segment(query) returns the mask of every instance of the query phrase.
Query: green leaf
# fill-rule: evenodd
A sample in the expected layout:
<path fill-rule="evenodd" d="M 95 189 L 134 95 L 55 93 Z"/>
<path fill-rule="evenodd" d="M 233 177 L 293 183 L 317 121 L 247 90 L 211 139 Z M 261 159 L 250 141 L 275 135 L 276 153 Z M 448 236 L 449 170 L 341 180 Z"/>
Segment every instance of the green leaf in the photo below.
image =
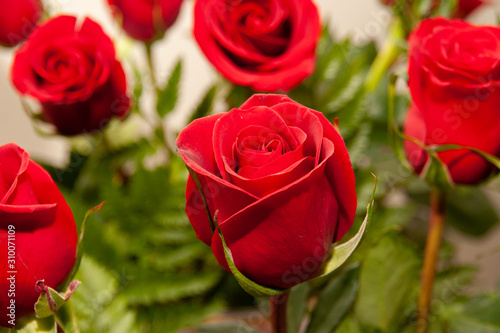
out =
<path fill-rule="evenodd" d="M 367 207 L 367 213 L 361 225 L 359 230 L 354 237 L 346 242 L 336 246 L 334 244 L 331 257 L 326 261 L 319 276 L 316 277 L 316 279 L 327 275 L 331 273 L 341 266 L 351 255 L 358 246 L 362 239 L 367 226 L 371 222 L 374 200 L 376 191 L 377 181 L 375 176 L 375 183 L 370 201 Z"/>
<path fill-rule="evenodd" d="M 161 303 L 177 301 L 186 298 L 202 294 L 213 288 L 220 281 L 221 271 L 216 270 L 199 274 L 175 274 L 171 273 L 157 280 L 151 278 L 141 281 L 134 281 L 123 291 L 122 295 L 126 297 L 129 303 L 133 305 L 150 305 L 154 303 Z"/>
<path fill-rule="evenodd" d="M 214 83 L 214 85 L 210 87 L 192 115 L 189 121 L 189 123 L 196 119 L 203 117 L 207 115 L 212 111 L 213 105 L 217 91 L 217 87 Z"/>
<path fill-rule="evenodd" d="M 483 235 L 499 223 L 499 217 L 490 200 L 485 194 L 482 189 L 475 187 L 460 187 L 449 193 L 446 216 L 447 223 L 453 226 L 459 230 L 470 235 L 479 236 Z"/>
<path fill-rule="evenodd" d="M 419 0 L 421 1 L 416 1 L 415 6 L 417 10 L 417 13 L 420 18 L 423 18 L 428 17 L 431 11 L 432 7 L 434 7 L 434 0 Z"/>
<path fill-rule="evenodd" d="M 75 264 L 63 283 L 61 284 L 63 289 L 69 286 L 70 283 L 76 274 L 79 268 L 84 251 L 83 241 L 84 239 L 86 224 L 88 218 L 100 210 L 104 204 L 104 201 L 102 203 L 88 210 L 86 213 L 80 228 L 80 231 L 78 237 L 76 251 L 76 257 Z"/>
<path fill-rule="evenodd" d="M 134 327 L 135 312 L 131 311 L 125 299 L 117 297 L 119 285 L 114 272 L 110 271 L 87 256 L 83 256 L 81 264 L 81 268 L 76 276 L 82 283 L 77 292 L 71 297 L 71 301 L 60 311 L 64 311 L 67 306 L 72 306 L 72 310 L 77 316 L 76 320 L 81 333 L 135 333 L 139 331 Z M 68 322 L 65 327 L 69 326 Z"/>
<path fill-rule="evenodd" d="M 200 333 L 196 330 L 191 330 L 185 328 L 192 327 L 200 324 L 203 319 L 210 315 L 215 315 L 220 316 L 220 313 L 225 311 L 221 301 L 216 301 L 198 300 L 194 302 L 181 302 L 166 304 L 157 304 L 152 307 L 140 307 L 137 318 L 141 328 L 140 332 L 165 333 L 195 332 Z M 222 330 L 217 333 L 228 332 L 238 332 L 236 331 Z M 125 330 L 117 333 L 130 333 Z"/>
<path fill-rule="evenodd" d="M 358 278 L 359 272 L 359 264 L 347 269 L 339 276 L 329 282 L 329 283 L 319 296 L 318 302 L 312 314 L 310 323 L 306 333 L 327 333 L 334 332 L 354 303 L 359 286 Z"/>
<path fill-rule="evenodd" d="M 283 293 L 286 290 L 275 289 L 263 286 L 260 285 L 252 281 L 245 276 L 237 269 L 233 259 L 232 254 L 229 248 L 226 243 L 220 227 L 216 221 L 216 217 L 214 223 L 217 229 L 222 242 L 223 247 L 226 259 L 229 267 L 232 273 L 240 285 L 246 292 L 255 297 L 272 296 L 277 296 Z"/>
<path fill-rule="evenodd" d="M 81 283 L 80 281 L 75 280 L 70 283 L 66 291 L 62 294 L 51 288 L 44 285 L 43 280 L 37 282 L 37 288 L 40 292 L 40 296 L 34 307 L 36 316 L 38 318 L 43 318 L 51 316 L 57 312 L 67 301 Z"/>
<path fill-rule="evenodd" d="M 12 333 L 57 333 L 57 326 L 53 316 L 43 318 L 39 318 L 25 317 L 20 319 L 17 326 L 13 330 L 12 328 Z"/>
<path fill-rule="evenodd" d="M 401 207 L 394 207 L 382 209 L 377 210 L 377 214 L 374 215 L 371 224 L 370 228 L 370 232 L 366 236 L 366 241 L 377 242 L 380 237 L 384 234 L 391 231 L 397 230 L 401 230 L 405 227 L 415 214 L 417 209 L 416 204 L 409 203 Z"/>
<path fill-rule="evenodd" d="M 248 333 L 261 333 L 261 331 L 251 327 L 246 324 L 242 322 L 226 322 L 228 323 L 208 324 L 198 327 L 198 333 L 216 333 L 227 332 Z"/>
<path fill-rule="evenodd" d="M 78 322 L 78 315 L 75 311 L 70 297 L 65 306 L 60 309 L 55 315 L 56 322 L 62 329 L 64 333 L 80 333 L 80 330 Z"/>
<path fill-rule="evenodd" d="M 230 109 L 234 108 L 238 108 L 250 97 L 255 93 L 251 88 L 234 84 L 231 84 L 229 90 L 230 88 L 230 90 L 226 98 L 226 102 L 228 103 L 228 108 Z"/>
<path fill-rule="evenodd" d="M 303 283 L 293 287 L 290 291 L 287 307 L 287 333 L 298 333 L 302 323 L 304 315 L 307 309 L 307 301 L 310 290 L 310 285 L 307 283 Z"/>
<path fill-rule="evenodd" d="M 458 5 L 457 0 L 442 0 L 438 3 L 439 5 L 437 9 L 433 14 L 436 16 L 439 16 L 452 17 L 455 12 Z"/>
<path fill-rule="evenodd" d="M 141 74 L 141 71 L 135 66 L 133 66 L 133 71 L 134 83 L 132 91 L 133 91 L 133 99 L 132 112 L 136 113 L 140 113 L 139 105 L 139 101 L 142 95 L 143 91 L 143 82 Z"/>
<path fill-rule="evenodd" d="M 472 333 L 470 332 L 479 333 L 500 333 L 500 326 L 492 326 L 491 324 L 475 320 L 474 318 L 462 317 L 461 318 L 457 318 L 450 324 L 451 326 L 448 331 L 450 333 Z"/>
<path fill-rule="evenodd" d="M 363 155 L 367 149 L 370 143 L 371 124 L 367 123 L 363 125 L 361 125 L 358 132 L 354 138 L 348 142 L 346 144 L 352 164 L 355 165 Z"/>
<path fill-rule="evenodd" d="M 342 322 L 338 328 L 335 332 L 336 333 L 369 333 L 365 330 L 363 332 L 359 324 L 353 317 L 354 316 L 347 316 Z"/>
<path fill-rule="evenodd" d="M 498 315 L 500 312 L 500 291 L 498 290 L 494 293 L 486 294 L 473 297 L 470 301 L 463 305 L 459 311 L 449 318 L 450 324 L 450 333 L 464 333 L 468 332 L 481 333 L 500 333 L 500 316 Z"/>
<path fill-rule="evenodd" d="M 406 310 L 416 302 L 416 293 L 418 289 L 421 262 L 415 249 L 396 232 L 391 232 L 384 235 L 380 240 L 368 253 L 362 266 L 360 274 L 360 286 L 355 307 L 355 316 L 364 327 L 370 327 L 385 332 L 399 332 L 398 327 L 405 319 Z"/>
<path fill-rule="evenodd" d="M 182 67 L 182 60 L 178 60 L 164 88 L 159 91 L 157 105 L 157 111 L 158 115 L 162 118 L 174 109 L 177 102 L 178 96 L 179 85 L 181 77 Z"/>

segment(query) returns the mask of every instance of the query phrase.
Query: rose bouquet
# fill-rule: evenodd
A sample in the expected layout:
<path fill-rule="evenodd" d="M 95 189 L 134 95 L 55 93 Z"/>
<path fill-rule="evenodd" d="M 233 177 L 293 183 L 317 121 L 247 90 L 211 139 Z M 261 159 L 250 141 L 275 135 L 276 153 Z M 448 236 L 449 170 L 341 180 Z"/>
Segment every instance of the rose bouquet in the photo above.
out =
<path fill-rule="evenodd" d="M 134 0 L 99 0 L 99 11 L 85 16 L 92 3 L 34 1 L 0 2 L 0 43 L 8 60 L 2 75 L 10 87 L 1 90 L 7 104 L 13 96 L 15 105 L 1 108 L 0 140 L 0 333 L 55 332 L 303 333 L 350 332 L 500 332 L 498 276 L 498 169 L 500 165 L 499 131 L 500 29 L 491 23 L 479 25 L 460 20 L 491 9 L 492 3 L 473 1 L 383 1 L 387 6 L 366 2 L 373 19 L 352 29 L 349 37 L 339 39 L 338 24 L 349 11 L 325 0 L 205 0 L 189 1 Z M 371 40 L 376 29 L 385 40 L 378 45 Z M 17 113 L 24 123 L 22 128 L 14 126 Z M 479 253 L 467 261 L 466 252 Z"/>

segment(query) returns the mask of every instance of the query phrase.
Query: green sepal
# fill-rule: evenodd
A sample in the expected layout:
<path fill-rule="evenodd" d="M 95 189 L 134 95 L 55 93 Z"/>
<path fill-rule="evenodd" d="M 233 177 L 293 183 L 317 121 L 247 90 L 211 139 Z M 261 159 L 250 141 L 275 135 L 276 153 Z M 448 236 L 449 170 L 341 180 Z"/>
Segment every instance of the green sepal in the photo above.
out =
<path fill-rule="evenodd" d="M 358 246 L 363 238 L 366 229 L 372 218 L 372 214 L 376 190 L 377 184 L 377 179 L 374 174 L 375 182 L 372 195 L 369 203 L 367 207 L 367 213 L 357 233 L 351 239 L 346 242 L 339 245 L 334 245 L 332 248 L 332 254 L 328 260 L 324 264 L 321 272 L 315 279 L 323 277 L 331 273 L 341 266 L 351 255 Z"/>
<path fill-rule="evenodd" d="M 232 273 L 240 285 L 246 292 L 255 297 L 266 297 L 278 296 L 286 291 L 281 289 L 276 289 L 262 286 L 252 281 L 243 275 L 236 267 L 230 250 L 226 243 L 220 227 L 216 221 L 216 216 L 215 219 L 215 225 L 217 229 L 222 242 L 223 247 L 226 259 L 229 267 Z"/>
<path fill-rule="evenodd" d="M 35 318 L 31 316 L 27 317 L 24 317 L 19 320 L 17 325 L 8 332 L 12 333 L 57 333 L 57 325 L 54 316 L 50 316 L 45 318 Z"/>
<path fill-rule="evenodd" d="M 447 167 L 441 161 L 437 156 L 438 152 L 463 149 L 472 151 L 476 153 L 492 164 L 498 169 L 500 170 L 500 159 L 493 155 L 487 153 L 477 148 L 469 146 L 463 146 L 455 144 L 444 144 L 442 145 L 437 145 L 425 146 L 423 147 L 427 152 L 432 159 L 437 159 L 442 166 L 438 167 L 444 169 L 438 171 L 448 178 L 448 183 L 451 184 L 451 188 L 453 188 L 454 184 L 452 180 Z M 436 185 L 442 189 L 446 189 L 446 183 L 442 182 L 440 183 L 436 182 Z M 443 179 L 443 176 L 439 177 Z"/>
<path fill-rule="evenodd" d="M 474 147 L 468 146 L 464 146 L 453 144 L 446 144 L 442 145 L 438 145 L 428 146 L 427 149 L 429 151 L 438 152 L 450 150 L 454 150 L 463 149 L 470 150 L 478 154 L 489 162 L 493 164 L 496 168 L 500 169 L 500 159 L 495 156 L 482 151 Z"/>
<path fill-rule="evenodd" d="M 60 285 L 62 289 L 66 289 L 69 285 L 71 281 L 72 281 L 78 270 L 80 265 L 84 250 L 83 247 L 83 242 L 85 231 L 86 223 L 88 218 L 100 210 L 104 204 L 104 201 L 102 203 L 88 210 L 85 215 L 82 223 L 80 229 L 77 242 L 75 264 L 63 283 Z"/>
<path fill-rule="evenodd" d="M 439 158 L 436 153 L 430 152 L 426 149 L 427 153 L 428 151 L 429 158 L 421 173 L 420 177 L 424 179 L 430 186 L 434 186 L 438 188 L 443 191 L 449 190 L 455 187 L 454 183 L 447 167 Z"/>
<path fill-rule="evenodd" d="M 70 283 L 67 289 L 64 293 L 60 293 L 50 287 L 44 285 L 43 280 L 36 282 L 36 287 L 40 292 L 40 296 L 34 307 L 35 311 L 36 318 L 45 318 L 51 316 L 57 312 L 66 302 L 76 289 L 82 282 L 75 280 Z"/>

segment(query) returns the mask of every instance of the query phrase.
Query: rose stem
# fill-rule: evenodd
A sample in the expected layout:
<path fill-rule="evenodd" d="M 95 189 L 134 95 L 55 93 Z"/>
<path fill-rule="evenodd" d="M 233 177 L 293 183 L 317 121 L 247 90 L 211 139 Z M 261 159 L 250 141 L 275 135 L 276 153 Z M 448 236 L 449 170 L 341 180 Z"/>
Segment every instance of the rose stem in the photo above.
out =
<path fill-rule="evenodd" d="M 430 217 L 429 226 L 425 250 L 423 266 L 421 276 L 421 287 L 418 302 L 418 310 L 417 333 L 427 333 L 429 312 L 433 288 L 434 281 L 436 273 L 436 269 L 445 221 L 446 201 L 446 193 L 436 188 L 433 188 L 430 195 Z"/>
<path fill-rule="evenodd" d="M 154 89 L 158 95 L 159 91 L 159 90 L 156 79 L 155 72 L 152 59 L 152 43 L 144 43 L 145 47 L 147 59 L 148 64 L 150 72 L 151 80 Z"/>
<path fill-rule="evenodd" d="M 288 289 L 286 292 L 280 295 L 271 297 L 270 302 L 270 317 L 272 329 L 272 333 L 287 333 L 287 307 L 288 299 L 290 291 Z"/>
<path fill-rule="evenodd" d="M 157 102 L 159 97 L 160 91 L 156 79 L 154 67 L 152 59 L 152 43 L 145 43 L 146 56 L 150 72 L 151 81 L 153 86 L 153 88 L 156 94 Z M 155 131 L 155 135 L 157 135 L 159 140 L 161 141 L 166 148 L 167 160 L 170 161 L 172 156 L 172 150 L 169 145 L 166 138 L 166 131 L 161 118 L 158 116 L 157 123 L 157 128 Z"/>
<path fill-rule="evenodd" d="M 406 40 L 403 27 L 400 19 L 395 18 L 390 25 L 389 32 L 383 44 L 381 49 L 373 62 L 365 79 L 365 87 L 366 91 L 371 92 L 375 91 L 378 86 L 382 77 L 386 74 L 388 70 L 404 51 L 403 47 L 401 45 L 405 39 Z"/>

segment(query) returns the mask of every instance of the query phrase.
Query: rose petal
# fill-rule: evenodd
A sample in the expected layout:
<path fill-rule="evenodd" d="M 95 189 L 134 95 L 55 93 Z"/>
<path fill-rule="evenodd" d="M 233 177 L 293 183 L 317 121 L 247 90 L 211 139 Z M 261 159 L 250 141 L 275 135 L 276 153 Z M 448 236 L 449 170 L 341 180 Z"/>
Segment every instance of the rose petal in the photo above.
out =
<path fill-rule="evenodd" d="M 0 146 L 0 199 L 1 197 L 0 204 L 5 204 L 11 197 L 18 185 L 18 179 L 26 170 L 29 163 L 29 154 L 13 143 Z"/>
<path fill-rule="evenodd" d="M 256 201 L 256 197 L 228 182 L 220 178 L 220 174 L 215 159 L 212 143 L 213 131 L 216 121 L 226 114 L 218 114 L 195 120 L 187 127 L 181 131 L 176 141 L 179 153 L 188 167 L 192 169 L 197 175 L 200 181 L 210 212 L 210 216 L 213 218 L 215 211 L 219 210 L 219 219 L 224 220 L 252 202 Z M 196 203 L 201 199 L 196 187 L 192 185 L 186 190 L 187 206 L 186 210 L 191 210 L 191 216 L 195 216 L 195 220 L 190 220 L 194 226 L 198 226 L 209 225 L 208 216 Z M 197 232 L 203 241 L 208 231 L 200 229 Z"/>
<path fill-rule="evenodd" d="M 213 147 L 215 155 L 215 159 L 219 170 L 223 179 L 229 179 L 228 171 L 225 169 L 224 158 L 232 160 L 233 156 L 233 144 L 236 140 L 240 129 L 250 126 L 260 126 L 267 127 L 272 131 L 280 135 L 287 143 L 291 150 L 296 150 L 299 144 L 283 120 L 276 112 L 269 108 L 257 106 L 247 110 L 233 109 L 218 120 L 214 127 Z"/>
<path fill-rule="evenodd" d="M 322 124 L 324 136 L 323 146 L 325 146 L 325 139 L 331 141 L 335 150 L 333 156 L 327 159 L 325 171 L 326 176 L 333 191 L 336 195 L 339 207 L 338 218 L 338 229 L 334 241 L 340 240 L 347 232 L 352 225 L 355 216 L 357 204 L 357 199 L 355 187 L 355 180 L 354 173 L 348 152 L 343 139 L 340 135 L 322 113 L 312 110 L 309 111 L 316 115 Z M 322 146 L 321 161 L 326 157 L 325 148 Z"/>
<path fill-rule="evenodd" d="M 232 252 L 236 266 L 244 275 L 258 283 L 277 288 L 288 288 L 298 283 L 314 277 L 321 265 L 335 235 L 339 209 L 336 196 L 324 174 L 326 159 L 320 165 L 306 176 L 293 183 L 247 207 L 220 224 L 226 242 Z M 221 265 L 228 269 L 218 233 L 215 233 L 212 242 L 212 249 L 217 259 Z M 333 153 L 333 145 L 325 142 L 326 149 Z"/>
<path fill-rule="evenodd" d="M 20 229 L 32 228 L 33 226 L 28 225 L 24 226 L 19 224 L 28 223 L 36 221 L 36 228 L 45 227 L 50 224 L 55 220 L 57 208 L 57 203 L 52 204 L 24 205 L 16 205 L 0 204 L 0 225 L 4 228 L 12 224 L 16 224 L 17 228 Z"/>
<path fill-rule="evenodd" d="M 411 104 L 406 117 L 404 125 L 404 132 L 407 136 L 412 137 L 422 142 L 426 142 L 426 128 L 424 120 L 422 114 L 419 110 L 415 105 L 416 104 Z M 411 141 L 405 140 L 404 142 L 404 146 L 406 153 L 407 158 L 410 163 L 418 174 L 421 172 L 428 158 L 427 154 L 424 149 L 419 146 Z"/>

